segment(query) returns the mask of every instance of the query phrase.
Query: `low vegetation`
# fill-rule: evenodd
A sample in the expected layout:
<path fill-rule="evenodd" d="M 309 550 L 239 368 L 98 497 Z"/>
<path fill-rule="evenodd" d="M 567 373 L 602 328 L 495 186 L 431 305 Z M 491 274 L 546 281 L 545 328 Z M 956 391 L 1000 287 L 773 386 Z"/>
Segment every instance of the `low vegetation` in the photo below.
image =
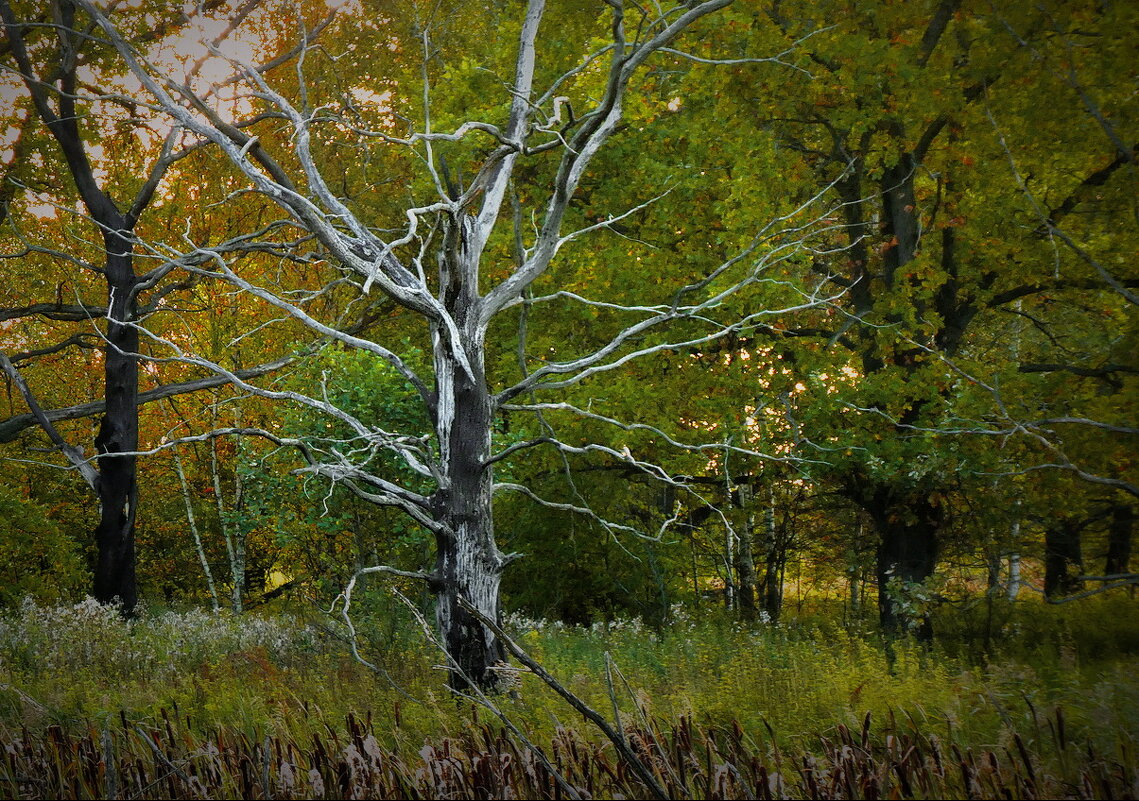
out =
<path fill-rule="evenodd" d="M 282 611 L 270 616 L 155 611 L 130 622 L 91 602 L 55 607 L 28 601 L 0 621 L 0 795 L 6 797 L 363 798 L 653 797 L 653 791 L 618 757 L 612 744 L 529 673 L 521 672 L 516 692 L 492 702 L 529 743 L 514 734 L 494 711 L 446 692 L 440 654 L 412 633 L 416 626 L 402 606 L 375 597 L 358 622 L 362 653 L 382 670 L 372 671 L 350 658 L 340 630 L 323 616 Z M 888 649 L 873 635 L 842 626 L 822 613 L 785 625 L 743 625 L 715 611 L 692 617 L 677 609 L 671 625 L 655 630 L 633 619 L 584 628 L 517 618 L 508 621 L 511 635 L 569 689 L 612 721 L 669 797 L 719 798 L 1030 797 L 1135 797 L 1139 782 L 1135 743 L 1139 720 L 1139 608 L 1126 594 L 1057 607 L 1023 602 L 996 610 L 1000 630 L 985 654 L 980 615 L 943 613 L 944 638 L 933 648 L 900 641 Z"/>

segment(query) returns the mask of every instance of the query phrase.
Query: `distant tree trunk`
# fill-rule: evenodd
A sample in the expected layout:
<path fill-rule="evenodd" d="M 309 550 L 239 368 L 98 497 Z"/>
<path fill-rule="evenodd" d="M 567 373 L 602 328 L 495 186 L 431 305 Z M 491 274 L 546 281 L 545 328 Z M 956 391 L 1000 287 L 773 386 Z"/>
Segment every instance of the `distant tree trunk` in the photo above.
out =
<path fill-rule="evenodd" d="M 1001 577 L 1003 562 L 1000 552 L 996 549 L 995 544 L 992 544 L 986 557 L 987 579 L 986 583 L 987 589 L 987 595 L 991 598 L 999 592 L 1001 584 Z"/>
<path fill-rule="evenodd" d="M 1105 569 L 1107 575 L 1129 573 L 1132 534 L 1135 517 L 1134 509 L 1130 505 L 1124 504 L 1118 504 L 1112 508 L 1112 516 L 1108 533 L 1108 545 Z"/>
<path fill-rule="evenodd" d="M 858 620 L 862 613 L 862 601 L 863 587 L 866 578 L 865 570 L 860 553 L 860 546 L 863 540 L 864 524 L 860 515 L 857 521 L 857 531 L 855 535 L 855 546 L 848 552 L 846 573 L 848 577 L 850 614 L 852 620 Z"/>
<path fill-rule="evenodd" d="M 889 484 L 873 481 L 864 474 L 857 474 L 848 478 L 844 493 L 870 516 L 878 536 L 875 570 L 878 587 L 879 622 L 883 632 L 888 638 L 909 632 L 924 642 L 932 638 L 932 625 L 927 613 L 913 618 L 898 606 L 897 590 L 905 591 L 906 585 L 919 584 L 933 576 L 940 550 L 940 529 L 944 521 L 944 507 L 930 501 L 926 493 L 900 494 Z"/>
<path fill-rule="evenodd" d="M 1045 528 L 1045 568 L 1044 593 L 1047 598 L 1054 598 L 1074 594 L 1082 588 L 1082 582 L 1077 578 L 1083 571 L 1083 564 L 1081 548 L 1081 534 L 1084 524 L 1068 518 L 1062 518 Z"/>
<path fill-rule="evenodd" d="M 993 636 L 994 616 L 994 609 L 997 597 L 1002 591 L 1001 581 L 1003 562 L 1001 551 L 995 537 L 990 535 L 986 556 L 987 576 L 987 590 L 985 596 L 985 605 L 986 611 L 983 644 L 983 649 L 986 654 L 991 653 L 991 644 Z"/>
<path fill-rule="evenodd" d="M 729 525 L 725 527 L 725 536 L 723 557 L 725 582 L 724 597 L 725 608 L 730 609 L 735 608 L 736 591 L 734 574 L 736 561 L 734 543 L 736 535 L 732 527 Z"/>
<path fill-rule="evenodd" d="M 756 609 L 755 594 L 756 576 L 753 553 L 753 537 L 751 516 L 745 512 L 742 523 L 739 529 L 739 546 L 737 552 L 736 572 L 738 577 L 737 595 L 738 599 L 738 609 L 741 617 L 750 621 L 755 617 Z"/>
<path fill-rule="evenodd" d="M 1020 554 L 1015 552 L 1009 555 L 1009 581 L 1007 587 L 1007 598 L 1010 602 L 1016 600 L 1018 595 L 1021 583 L 1021 573 Z"/>
<path fill-rule="evenodd" d="M 927 641 L 932 638 L 932 625 L 927 613 L 911 619 L 898 605 L 890 583 L 899 581 L 904 585 L 923 583 L 934 573 L 939 552 L 939 530 L 945 516 L 940 506 L 935 506 L 922 496 L 898 499 L 886 488 L 879 487 L 864 499 L 868 501 L 865 507 L 879 532 L 876 566 L 880 626 L 887 637 L 910 632 L 920 640 Z"/>
<path fill-rule="evenodd" d="M 656 627 L 660 627 L 668 622 L 671 612 L 671 600 L 668 583 L 670 576 L 661 565 L 657 543 L 650 541 L 645 543 L 648 565 L 656 587 L 657 610 L 654 614 L 650 606 L 647 610 L 646 620 Z"/>
<path fill-rule="evenodd" d="M 782 611 L 783 593 L 783 570 L 786 559 L 786 549 L 782 547 L 777 529 L 774 490 L 772 487 L 769 491 L 769 504 L 765 514 L 765 567 L 763 585 L 763 610 L 771 623 L 778 622 Z"/>
<path fill-rule="evenodd" d="M 684 528 L 687 532 L 688 536 L 690 564 L 691 570 L 694 608 L 700 609 L 701 595 L 699 580 L 698 564 L 696 548 L 696 527 L 686 524 Z"/>
<path fill-rule="evenodd" d="M 1009 554 L 1009 577 L 1006 589 L 1006 596 L 1009 601 L 1015 601 L 1021 585 L 1021 573 L 1020 554 L 1015 550 Z M 1013 521 L 1010 532 L 1010 539 L 1015 549 L 1019 542 L 1021 527 L 1021 522 L 1019 517 Z M 1016 505 L 1019 511 L 1019 501 Z"/>

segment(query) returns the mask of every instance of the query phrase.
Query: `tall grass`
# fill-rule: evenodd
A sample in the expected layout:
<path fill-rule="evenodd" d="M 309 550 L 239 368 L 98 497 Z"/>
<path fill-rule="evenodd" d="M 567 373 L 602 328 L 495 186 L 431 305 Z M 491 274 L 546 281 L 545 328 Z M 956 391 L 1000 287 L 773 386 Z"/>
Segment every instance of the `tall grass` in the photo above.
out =
<path fill-rule="evenodd" d="M 1139 726 L 1138 606 L 1124 598 L 1095 600 L 1057 625 L 1056 610 L 1019 604 L 987 653 L 967 646 L 975 633 L 963 618 L 941 646 L 896 645 L 892 660 L 873 636 L 851 632 L 825 619 L 783 626 L 742 625 L 720 615 L 688 618 L 679 610 L 671 626 L 655 631 L 634 620 L 581 628 L 515 618 L 508 625 L 520 644 L 571 690 L 614 720 L 670 792 L 678 797 L 840 797 L 1139 796 L 1134 749 Z M 0 620 L 0 797 L 103 797 L 111 788 L 123 797 L 530 797 L 563 794 L 534 752 L 504 730 L 492 713 L 446 693 L 440 655 L 413 637 L 392 638 L 390 612 L 358 620 L 366 655 L 384 667 L 386 678 L 353 663 L 328 620 L 187 613 L 152 614 L 130 622 L 91 602 L 55 607 L 26 603 Z M 569 783 L 592 796 L 648 797 L 649 790 L 615 757 L 613 748 L 531 675 L 523 673 L 518 695 L 495 700 L 501 711 L 537 746 Z"/>
<path fill-rule="evenodd" d="M 602 743 L 569 727 L 558 727 L 543 748 L 545 761 L 500 728 L 472 720 L 455 736 L 439 737 L 417 749 L 385 747 L 375 735 L 375 721 L 349 715 L 341 726 L 326 726 L 302 739 L 288 732 L 255 736 L 223 727 L 204 737 L 193 734 L 179 717 L 163 713 L 161 720 L 142 725 L 122 717 L 119 725 L 68 730 L 52 725 L 42 732 L 4 732 L 4 757 L 0 764 L 0 796 L 11 798 L 613 798 L 653 798 L 649 788 Z M 942 739 L 892 717 L 875 735 L 868 715 L 858 730 L 839 725 L 831 736 L 818 737 L 809 748 L 784 749 L 762 732 L 747 732 L 735 722 L 726 728 L 698 727 L 686 715 L 670 725 L 653 718 L 645 726 L 627 725 L 622 734 L 668 798 L 1134 798 L 1139 770 L 1130 751 L 1106 755 L 1065 741 L 1063 713 L 1049 719 L 1061 734 L 1047 754 L 1034 751 L 1014 732 L 1011 747 L 978 749 Z"/>

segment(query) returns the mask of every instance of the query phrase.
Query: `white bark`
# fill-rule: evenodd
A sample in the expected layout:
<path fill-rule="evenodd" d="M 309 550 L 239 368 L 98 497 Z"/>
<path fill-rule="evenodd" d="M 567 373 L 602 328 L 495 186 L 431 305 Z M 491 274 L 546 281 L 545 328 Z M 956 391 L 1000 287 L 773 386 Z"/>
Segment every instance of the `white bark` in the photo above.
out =
<path fill-rule="evenodd" d="M 1006 591 L 1007 593 L 1007 598 L 1010 602 L 1016 600 L 1022 583 L 1021 576 L 1021 565 L 1019 553 L 1014 552 L 1009 555 L 1009 579 Z M 1014 534 L 1019 528 L 1019 520 L 1014 525 Z"/>

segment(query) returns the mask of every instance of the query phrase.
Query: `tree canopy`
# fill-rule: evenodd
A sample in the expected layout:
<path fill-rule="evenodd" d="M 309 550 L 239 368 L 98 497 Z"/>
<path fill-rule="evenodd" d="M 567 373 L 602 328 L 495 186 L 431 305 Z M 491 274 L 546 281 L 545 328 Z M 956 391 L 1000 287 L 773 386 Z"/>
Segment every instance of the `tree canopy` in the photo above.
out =
<path fill-rule="evenodd" d="M 0 359 L 9 386 L 0 423 L 6 509 L 29 509 L 9 547 L 36 550 L 26 531 L 50 529 L 40 551 L 56 591 L 85 589 L 74 560 L 86 554 L 97 598 L 134 604 L 135 539 L 143 594 L 218 602 L 220 582 L 237 607 L 300 586 L 328 599 L 367 574 L 420 583 L 434 604 L 456 683 L 493 687 L 504 651 L 490 627 L 503 604 L 581 622 L 629 609 L 663 624 L 674 605 L 722 597 L 742 614 L 778 616 L 794 564 L 816 588 L 842 587 L 856 611 L 871 586 L 884 631 L 930 636 L 928 605 L 983 582 L 994 593 L 1023 559 L 1052 600 L 1082 592 L 1086 574 L 1132 581 L 1127 558 L 1139 489 L 1135 455 L 1139 103 L 1134 90 L 1138 11 L 1127 4 L 1079 2 L 1002 7 L 970 2 L 690 2 L 669 8 L 620 2 L 430 3 L 384 1 L 206 3 L 184 14 L 145 1 L 122 8 L 55 0 L 50 9 L 2 0 L 4 153 Z"/>

